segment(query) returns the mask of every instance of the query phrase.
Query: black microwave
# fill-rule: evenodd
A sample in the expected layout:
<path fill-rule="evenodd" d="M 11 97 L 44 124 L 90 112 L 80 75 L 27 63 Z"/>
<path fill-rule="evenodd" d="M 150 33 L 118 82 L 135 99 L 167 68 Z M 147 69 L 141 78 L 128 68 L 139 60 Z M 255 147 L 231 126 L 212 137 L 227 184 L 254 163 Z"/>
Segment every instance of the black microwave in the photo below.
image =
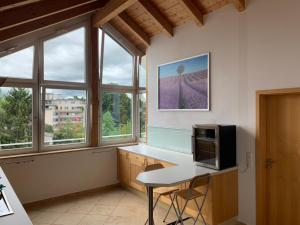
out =
<path fill-rule="evenodd" d="M 196 164 L 202 166 L 218 170 L 220 170 L 236 166 L 236 125 L 193 125 L 192 145 L 193 159 Z"/>

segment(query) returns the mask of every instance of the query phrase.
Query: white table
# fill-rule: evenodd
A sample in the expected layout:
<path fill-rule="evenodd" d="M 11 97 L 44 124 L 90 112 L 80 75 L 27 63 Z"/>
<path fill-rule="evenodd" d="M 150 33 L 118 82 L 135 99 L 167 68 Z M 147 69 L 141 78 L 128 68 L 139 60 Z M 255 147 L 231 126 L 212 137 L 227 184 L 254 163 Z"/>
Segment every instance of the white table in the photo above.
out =
<path fill-rule="evenodd" d="M 1 184 L 2 184 L 6 186 L 4 190 L 8 201 L 14 213 L 13 214 L 2 217 L 0 217 L 0 224 L 3 225 L 32 225 L 32 223 L 14 191 L 3 171 L 0 166 L 0 175 L 1 179 L 0 180 Z"/>
<path fill-rule="evenodd" d="M 119 147 L 119 149 L 153 158 L 156 159 L 169 162 L 177 165 L 175 166 L 152 171 L 140 173 L 137 177 L 137 180 L 147 186 L 148 192 L 148 211 L 149 225 L 154 225 L 153 218 L 153 187 L 164 187 L 173 186 L 189 181 L 195 177 L 201 175 L 209 173 L 213 176 L 217 174 L 224 173 L 232 170 L 236 170 L 238 168 L 236 167 L 220 171 L 215 170 L 195 165 L 191 154 L 185 154 L 171 151 L 154 147 L 145 144 L 141 144 L 137 145 L 124 147 Z"/>

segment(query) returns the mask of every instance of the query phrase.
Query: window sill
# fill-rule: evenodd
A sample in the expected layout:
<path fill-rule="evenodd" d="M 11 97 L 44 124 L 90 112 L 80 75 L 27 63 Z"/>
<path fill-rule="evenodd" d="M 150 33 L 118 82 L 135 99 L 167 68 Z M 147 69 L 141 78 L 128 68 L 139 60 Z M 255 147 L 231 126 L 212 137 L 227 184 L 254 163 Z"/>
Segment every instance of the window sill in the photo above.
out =
<path fill-rule="evenodd" d="M 73 149 L 58 150 L 46 151 L 41 152 L 37 152 L 31 153 L 33 152 L 22 154 L 8 155 L 4 156 L 0 156 L 0 160 L 11 159 L 15 159 L 29 157 L 38 156 L 42 156 L 56 154 L 72 153 L 73 152 L 87 151 L 103 149 L 120 147 L 125 146 L 135 145 L 139 143 L 137 142 L 132 142 L 128 143 L 116 144 L 97 146 L 98 147 L 89 147 Z M 1 161 L 0 163 L 1 165 Z"/>

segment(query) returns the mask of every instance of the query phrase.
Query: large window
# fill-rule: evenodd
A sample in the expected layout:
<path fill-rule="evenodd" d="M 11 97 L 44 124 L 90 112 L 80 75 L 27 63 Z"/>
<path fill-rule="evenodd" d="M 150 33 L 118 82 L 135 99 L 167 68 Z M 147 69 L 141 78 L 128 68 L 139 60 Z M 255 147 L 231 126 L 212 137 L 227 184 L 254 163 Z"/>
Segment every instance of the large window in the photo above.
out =
<path fill-rule="evenodd" d="M 34 36 L 23 39 L 25 44 L 10 42 L 17 45 L 8 45 L 6 50 L 0 49 L 0 155 L 26 153 L 42 151 L 57 150 L 94 146 L 98 143 L 104 145 L 118 143 L 133 142 L 146 139 L 146 107 L 147 103 L 146 88 L 146 64 L 145 57 L 138 56 L 136 51 L 126 44 L 126 40 L 122 38 L 122 43 L 114 38 L 114 32 L 106 28 L 104 31 L 99 30 L 99 85 L 94 85 L 93 80 L 98 78 L 94 70 L 98 65 L 92 65 L 94 57 L 93 38 L 86 38 L 96 34 L 87 28 L 89 23 L 74 23 L 73 27 L 60 29 L 53 28 L 38 37 Z M 91 134 L 95 130 L 99 132 L 97 139 Z M 100 105 L 94 108 L 92 104 Z"/>
<path fill-rule="evenodd" d="M 103 143 L 110 142 L 114 142 L 131 141 L 135 139 L 135 123 L 133 119 L 135 116 L 135 111 L 134 111 L 136 95 L 133 85 L 134 81 L 134 75 L 135 57 L 131 54 L 115 40 L 105 33 L 102 33 L 102 41 L 104 41 L 103 57 L 102 62 L 102 77 L 102 85 L 100 86 L 102 103 L 101 108 L 101 138 Z"/>
<path fill-rule="evenodd" d="M 41 127 L 44 134 L 42 145 L 46 148 L 53 148 L 58 145 L 70 146 L 87 144 L 87 110 L 88 112 L 87 95 L 86 68 L 86 46 L 85 42 L 86 30 L 84 26 L 61 35 L 48 39 L 44 41 L 44 56 L 43 60 L 44 64 L 43 68 L 44 79 L 41 85 L 42 89 L 43 117 L 43 123 Z"/>
<path fill-rule="evenodd" d="M 49 36 L 40 39 L 31 46 L 18 47 L 10 48 L 0 56 L 0 84 L 4 83 L 0 89 L 0 153 L 6 154 L 44 150 L 73 148 L 76 146 L 88 146 L 89 142 L 87 138 L 88 130 L 88 85 L 86 79 L 86 29 L 84 25 L 59 35 Z"/>

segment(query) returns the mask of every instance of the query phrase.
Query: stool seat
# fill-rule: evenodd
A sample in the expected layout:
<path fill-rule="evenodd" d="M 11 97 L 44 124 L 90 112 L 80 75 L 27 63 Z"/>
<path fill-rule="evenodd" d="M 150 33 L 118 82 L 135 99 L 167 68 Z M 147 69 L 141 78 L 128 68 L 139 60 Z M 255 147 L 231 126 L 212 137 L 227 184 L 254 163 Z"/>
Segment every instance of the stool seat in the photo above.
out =
<path fill-rule="evenodd" d="M 174 187 L 158 187 L 157 189 L 156 187 L 153 191 L 154 193 L 162 195 L 162 196 L 167 195 L 174 193 L 174 192 L 179 190 L 178 188 Z"/>
<path fill-rule="evenodd" d="M 204 196 L 206 195 L 193 189 L 185 189 L 183 190 L 177 191 L 176 194 L 182 198 L 186 200 L 190 200 Z"/>

